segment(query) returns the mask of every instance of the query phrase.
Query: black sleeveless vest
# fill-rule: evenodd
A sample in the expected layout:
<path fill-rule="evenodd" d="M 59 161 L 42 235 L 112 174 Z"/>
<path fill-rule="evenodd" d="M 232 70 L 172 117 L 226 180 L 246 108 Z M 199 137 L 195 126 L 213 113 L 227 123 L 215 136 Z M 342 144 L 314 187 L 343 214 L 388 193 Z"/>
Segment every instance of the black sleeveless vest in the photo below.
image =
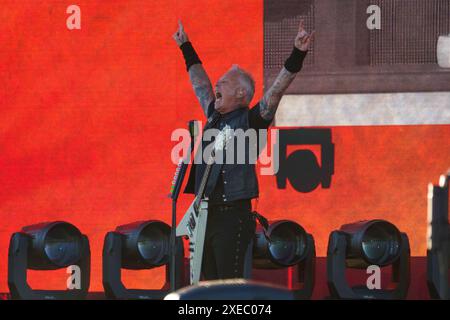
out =
<path fill-rule="evenodd" d="M 206 187 L 205 196 L 209 198 L 215 187 L 220 175 L 222 176 L 223 186 L 223 192 L 222 199 L 224 203 L 237 200 L 248 199 L 258 197 L 258 184 L 255 169 L 255 161 L 251 162 L 249 158 L 250 152 L 250 148 L 256 148 L 257 144 L 251 146 L 247 138 L 245 145 L 245 164 L 237 164 L 237 153 L 243 150 L 237 150 L 236 143 L 236 138 L 229 142 L 235 144 L 235 158 L 232 164 L 228 164 L 224 160 L 222 164 L 213 164 L 208 182 Z M 204 128 L 204 131 L 210 128 L 215 128 L 221 130 L 227 125 L 233 129 L 241 129 L 245 131 L 249 129 L 248 108 L 241 108 L 221 116 L 217 111 L 213 112 Z M 193 193 L 197 194 L 206 166 L 203 160 L 201 164 L 193 164 L 190 173 L 188 182 L 184 193 Z M 203 151 L 211 141 L 202 141 Z"/>

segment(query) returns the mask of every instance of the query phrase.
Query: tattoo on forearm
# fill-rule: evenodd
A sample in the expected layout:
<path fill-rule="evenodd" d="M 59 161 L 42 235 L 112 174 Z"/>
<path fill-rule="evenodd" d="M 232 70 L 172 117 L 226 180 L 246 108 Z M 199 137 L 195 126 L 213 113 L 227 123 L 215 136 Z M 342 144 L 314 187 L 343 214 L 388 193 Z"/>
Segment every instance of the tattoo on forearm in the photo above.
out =
<path fill-rule="evenodd" d="M 194 64 L 189 69 L 189 76 L 195 93 L 206 115 L 208 106 L 214 98 L 214 92 L 209 78 L 201 64 Z"/>
<path fill-rule="evenodd" d="M 289 86 L 295 77 L 297 73 L 290 73 L 287 69 L 283 67 L 283 68 L 268 91 L 264 95 L 260 102 L 260 113 L 262 117 L 267 120 L 271 120 L 274 116 L 278 107 L 280 101 L 285 91 Z"/>

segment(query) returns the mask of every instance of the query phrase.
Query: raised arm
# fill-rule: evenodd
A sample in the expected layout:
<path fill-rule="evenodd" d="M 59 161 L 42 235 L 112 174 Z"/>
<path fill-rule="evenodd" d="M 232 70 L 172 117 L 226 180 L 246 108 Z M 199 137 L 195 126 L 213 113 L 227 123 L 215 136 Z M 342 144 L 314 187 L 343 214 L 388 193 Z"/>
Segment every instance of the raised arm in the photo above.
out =
<path fill-rule="evenodd" d="M 261 117 L 267 120 L 272 120 L 275 114 L 281 99 L 285 91 L 292 82 L 297 74 L 302 69 L 302 64 L 314 35 L 314 31 L 310 34 L 307 33 L 304 28 L 304 22 L 301 20 L 298 33 L 295 39 L 293 52 L 292 52 L 290 57 L 286 60 L 285 64 L 272 85 L 265 93 L 259 104 L 260 104 L 260 111 Z"/>
<path fill-rule="evenodd" d="M 211 82 L 204 68 L 187 35 L 180 20 L 178 31 L 172 36 L 182 51 L 186 63 L 186 67 L 189 74 L 190 80 L 195 93 L 206 116 L 208 106 L 214 98 L 214 93 Z"/>

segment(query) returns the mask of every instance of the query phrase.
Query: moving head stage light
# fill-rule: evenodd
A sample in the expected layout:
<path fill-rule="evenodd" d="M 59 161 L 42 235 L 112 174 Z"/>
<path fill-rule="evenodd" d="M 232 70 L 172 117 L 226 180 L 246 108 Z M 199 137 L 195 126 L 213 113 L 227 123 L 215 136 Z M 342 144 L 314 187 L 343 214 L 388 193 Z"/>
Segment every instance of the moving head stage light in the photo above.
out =
<path fill-rule="evenodd" d="M 410 250 L 408 237 L 405 233 L 401 233 L 393 224 L 383 220 L 368 220 L 344 225 L 337 231 L 333 231 L 330 235 L 327 256 L 327 266 L 328 286 L 333 297 L 345 299 L 402 299 L 406 297 L 410 280 Z M 364 269 L 371 265 L 375 265 L 379 267 L 392 266 L 392 279 L 388 289 L 370 289 L 365 285 L 351 287 L 347 282 L 345 272 L 346 268 L 359 269 Z"/>
<path fill-rule="evenodd" d="M 441 299 L 446 300 L 450 299 L 449 281 L 450 247 L 450 228 L 448 215 L 449 209 L 448 203 L 449 201 L 449 188 L 450 170 L 447 174 L 440 177 L 439 186 L 429 185 L 428 192 L 428 219 L 427 242 L 427 280 L 430 296 L 435 299 Z"/>
<path fill-rule="evenodd" d="M 314 287 L 315 267 L 315 245 L 313 237 L 305 231 L 303 227 L 293 221 L 285 220 L 279 220 L 270 223 L 266 231 L 259 225 L 253 242 L 249 247 L 244 272 L 246 278 L 251 278 L 251 271 L 252 267 L 259 269 L 277 269 L 293 267 L 297 267 L 297 277 L 292 277 L 292 291 L 296 299 L 310 299 Z"/>
<path fill-rule="evenodd" d="M 140 221 L 117 227 L 115 231 L 107 233 L 104 241 L 103 254 L 103 284 L 106 296 L 113 299 L 161 299 L 168 294 L 170 285 L 169 276 L 170 235 L 171 229 L 168 225 L 160 221 L 151 220 L 149 221 Z M 150 269 L 166 265 L 166 284 L 160 289 L 153 290 L 141 289 L 127 289 L 121 281 L 121 269 L 141 270 L 146 269 Z M 176 249 L 177 259 L 177 270 L 182 270 L 184 257 L 183 248 L 181 239 L 177 239 Z M 179 289 L 181 282 L 181 273 L 177 276 L 175 287 Z"/>
<path fill-rule="evenodd" d="M 10 241 L 8 259 L 8 283 L 12 299 L 82 299 L 86 297 L 88 291 L 90 278 L 90 251 L 88 238 L 79 231 L 76 227 L 71 224 L 66 222 L 57 221 L 55 222 L 48 222 L 25 227 L 19 232 L 13 234 Z M 54 270 L 68 267 L 74 265 L 78 266 L 80 271 L 79 276 L 80 276 L 79 287 L 69 290 L 34 290 L 27 284 L 27 269 L 38 270 Z"/>

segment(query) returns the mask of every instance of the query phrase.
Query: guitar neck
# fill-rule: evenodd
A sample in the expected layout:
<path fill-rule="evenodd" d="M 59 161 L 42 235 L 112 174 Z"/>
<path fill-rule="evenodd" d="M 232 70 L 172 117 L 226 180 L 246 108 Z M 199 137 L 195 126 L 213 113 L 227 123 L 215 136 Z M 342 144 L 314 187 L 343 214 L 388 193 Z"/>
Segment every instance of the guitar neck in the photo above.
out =
<path fill-rule="evenodd" d="M 206 187 L 214 161 L 214 149 L 207 162 L 207 164 L 199 188 L 195 201 L 195 206 L 197 209 L 199 205 L 201 200 L 203 199 L 206 188 Z"/>
<path fill-rule="evenodd" d="M 211 169 L 215 159 L 216 150 L 225 150 L 229 140 L 234 136 L 228 131 L 232 129 L 227 125 L 217 136 L 214 143 L 214 148 L 211 153 L 207 162 L 207 165 L 204 173 L 202 179 L 195 201 L 194 206 L 195 210 L 197 211 L 201 201 L 204 197 L 206 186 L 210 175 Z"/>

